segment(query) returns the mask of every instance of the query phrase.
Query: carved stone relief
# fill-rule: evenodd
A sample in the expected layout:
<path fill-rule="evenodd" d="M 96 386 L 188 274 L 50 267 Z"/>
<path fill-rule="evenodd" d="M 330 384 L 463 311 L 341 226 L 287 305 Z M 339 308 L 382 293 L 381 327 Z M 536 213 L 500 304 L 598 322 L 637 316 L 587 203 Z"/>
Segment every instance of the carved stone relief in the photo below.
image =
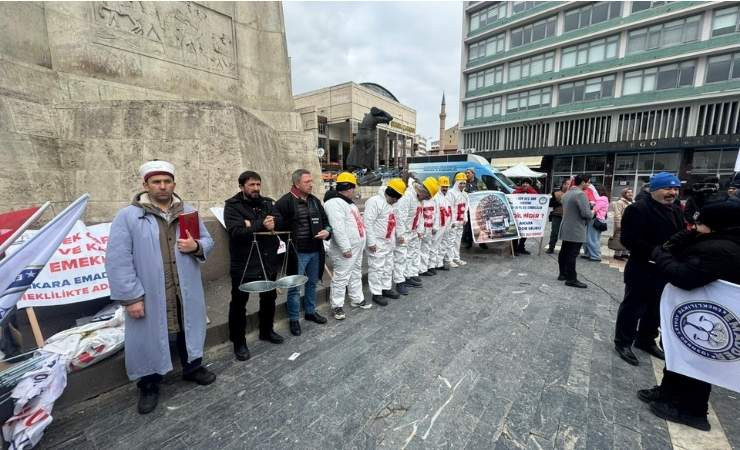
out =
<path fill-rule="evenodd" d="M 237 77 L 237 67 L 233 23 L 230 17 L 193 2 L 106 1 L 93 3 L 95 31 L 94 42 L 100 44 L 183 65 L 189 67 L 235 78 Z"/>

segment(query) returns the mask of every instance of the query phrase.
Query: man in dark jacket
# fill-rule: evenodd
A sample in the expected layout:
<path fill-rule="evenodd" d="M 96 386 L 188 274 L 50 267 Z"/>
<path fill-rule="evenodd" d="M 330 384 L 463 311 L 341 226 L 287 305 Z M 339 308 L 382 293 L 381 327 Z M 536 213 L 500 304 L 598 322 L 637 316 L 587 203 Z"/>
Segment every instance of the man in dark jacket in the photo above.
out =
<path fill-rule="evenodd" d="M 696 230 L 680 232 L 653 252 L 653 258 L 660 274 L 669 282 L 679 288 L 686 290 L 693 290 L 719 279 L 740 285 L 740 202 L 739 198 L 722 193 L 707 200 L 699 210 L 696 219 Z M 650 405 L 650 410 L 656 415 L 666 420 L 682 423 L 707 432 L 711 427 L 707 420 L 708 402 L 711 390 L 711 384 L 666 369 L 660 386 L 638 391 L 638 397 Z"/>
<path fill-rule="evenodd" d="M 472 167 L 465 170 L 466 180 L 466 184 L 464 190 L 469 194 L 478 190 L 478 181 L 476 177 L 475 171 Z M 468 212 L 468 221 L 464 226 L 462 238 L 462 243 L 466 249 L 470 249 L 473 244 L 473 238 L 470 218 L 469 216 L 470 212 Z M 483 249 L 488 249 L 486 243 L 482 243 L 478 246 Z"/>
<path fill-rule="evenodd" d="M 229 332 L 236 358 L 241 361 L 247 360 L 250 356 L 245 337 L 246 325 L 246 305 L 250 294 L 239 290 L 240 284 L 264 279 L 275 280 L 279 267 L 278 249 L 280 241 L 277 236 L 257 235 L 258 247 L 252 248 L 255 232 L 273 231 L 275 227 L 275 220 L 272 212 L 274 203 L 272 199 L 261 196 L 261 176 L 255 172 L 245 171 L 238 178 L 240 192 L 225 201 L 224 219 L 229 237 L 230 259 L 230 274 L 232 282 L 231 297 L 229 308 Z M 259 324 L 259 338 L 277 344 L 283 343 L 283 338 L 272 330 L 275 312 L 276 290 L 260 293 Z"/>
<path fill-rule="evenodd" d="M 630 258 L 627 263 L 624 274 L 625 286 L 625 295 L 618 311 L 615 329 L 615 349 L 619 356 L 631 365 L 638 365 L 639 361 L 632 351 L 632 345 L 661 359 L 665 358 L 663 353 L 654 340 L 658 336 L 660 296 L 667 281 L 656 271 L 655 265 L 650 260 L 653 251 L 662 245 L 674 234 L 684 229 L 684 223 L 682 211 L 674 202 L 679 193 L 680 181 L 675 175 L 665 172 L 661 172 L 652 176 L 650 180 L 650 196 L 636 202 L 626 208 L 621 223 L 621 242 L 630 252 Z"/>
<path fill-rule="evenodd" d="M 316 285 L 323 274 L 325 258 L 324 240 L 331 238 L 331 227 L 321 202 L 311 194 L 313 183 L 311 173 L 305 169 L 297 169 L 292 175 L 293 188 L 276 202 L 275 207 L 278 230 L 291 232 L 291 239 L 298 252 L 289 251 L 288 273 L 308 276 L 308 280 L 304 287 L 304 319 L 323 325 L 328 320 L 315 311 L 316 297 Z M 298 336 L 302 333 L 299 322 L 300 304 L 299 287 L 288 289 L 287 302 L 290 330 L 293 335 Z"/>

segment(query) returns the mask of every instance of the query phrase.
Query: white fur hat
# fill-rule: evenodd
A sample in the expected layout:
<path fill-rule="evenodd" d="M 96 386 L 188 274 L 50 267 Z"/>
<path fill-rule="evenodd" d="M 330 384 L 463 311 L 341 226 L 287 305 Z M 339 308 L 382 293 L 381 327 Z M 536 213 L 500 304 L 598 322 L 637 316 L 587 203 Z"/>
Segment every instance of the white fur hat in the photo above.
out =
<path fill-rule="evenodd" d="M 175 170 L 174 165 L 168 162 L 160 160 L 155 160 L 144 163 L 139 169 L 139 174 L 145 182 L 150 177 L 156 175 L 160 175 L 165 174 L 170 175 L 174 178 L 175 174 Z"/>

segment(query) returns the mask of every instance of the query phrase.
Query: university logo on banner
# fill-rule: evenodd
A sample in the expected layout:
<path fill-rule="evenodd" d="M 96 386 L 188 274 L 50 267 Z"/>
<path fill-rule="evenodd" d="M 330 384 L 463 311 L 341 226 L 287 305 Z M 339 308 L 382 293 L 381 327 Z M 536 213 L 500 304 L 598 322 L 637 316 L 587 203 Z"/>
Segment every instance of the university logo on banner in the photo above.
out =
<path fill-rule="evenodd" d="M 720 280 L 687 292 L 669 284 L 665 288 L 661 300 L 661 328 L 666 357 L 666 364 L 669 370 L 738 392 L 740 391 L 740 286 Z"/>

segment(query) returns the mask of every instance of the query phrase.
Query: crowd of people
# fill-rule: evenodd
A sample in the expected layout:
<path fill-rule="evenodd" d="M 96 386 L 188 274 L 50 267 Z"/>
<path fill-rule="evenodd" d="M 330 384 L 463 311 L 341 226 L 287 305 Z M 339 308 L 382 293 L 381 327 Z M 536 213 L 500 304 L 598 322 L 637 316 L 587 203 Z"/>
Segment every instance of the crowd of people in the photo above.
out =
<path fill-rule="evenodd" d="M 418 180 L 412 175 L 392 179 L 365 203 L 363 213 L 355 203 L 356 176 L 348 172 L 338 174 L 335 188 L 326 192 L 323 202 L 313 194 L 313 178 L 307 169 L 293 171 L 291 189 L 276 201 L 261 194 L 261 175 L 249 170 L 238 176 L 239 192 L 225 201 L 224 218 L 230 249 L 231 301 L 229 307 L 229 334 L 237 361 L 251 358 L 246 341 L 246 307 L 250 294 L 240 289 L 245 283 L 277 279 L 278 275 L 301 275 L 306 277 L 302 298 L 298 286 L 287 290 L 289 329 L 294 336 L 301 336 L 300 310 L 305 321 L 323 325 L 328 321 L 316 309 L 316 287 L 326 270 L 331 280 L 330 292 L 331 314 L 335 320 L 346 320 L 345 297 L 353 310 L 371 309 L 374 304 L 381 306 L 424 286 L 422 279 L 466 264 L 459 255 L 469 229 L 468 192 L 475 190 L 475 172 Z M 586 288 L 576 274 L 576 259 L 601 260 L 601 233 L 606 230 L 608 211 L 613 211 L 614 231 L 608 244 L 617 259 L 625 259 L 625 294 L 617 315 L 614 340 L 616 354 L 633 366 L 640 365 L 633 347 L 663 360 L 664 354 L 658 342 L 659 306 L 662 290 L 668 282 L 684 289 L 694 289 L 719 278 L 740 285 L 740 200 L 735 181 L 726 192 L 720 192 L 718 183 L 704 182 L 695 191 L 687 209 L 677 202 L 681 181 L 671 173 L 654 174 L 648 188 L 634 199 L 632 189 L 625 189 L 610 209 L 606 189 L 591 185 L 589 175 L 577 175 L 562 184 L 550 199 L 552 228 L 547 253 L 554 253 L 557 240 L 563 241 L 558 255 L 559 279 L 569 287 Z M 112 299 L 121 302 L 127 310 L 125 355 L 127 374 L 139 387 L 138 411 L 144 415 L 156 409 L 162 376 L 172 370 L 170 347 L 179 355 L 185 380 L 207 386 L 217 377 L 202 364 L 206 325 L 205 303 L 199 268 L 213 248 L 213 241 L 201 220 L 197 235 L 181 235 L 177 217 L 194 210 L 175 193 L 175 167 L 164 161 L 150 161 L 139 168 L 144 190 L 112 222 L 106 264 Z M 710 384 L 666 370 L 661 385 L 637 392 L 657 416 L 706 430 Z M 259 292 L 259 339 L 280 345 L 284 340 L 273 328 L 277 294 L 275 289 Z M 369 299 L 365 298 L 362 281 L 363 254 L 367 256 Z M 513 194 L 532 194 L 537 192 L 526 179 Z M 523 238 L 513 246 L 516 254 L 527 254 Z M 290 232 L 288 243 L 279 238 L 281 232 Z"/>

